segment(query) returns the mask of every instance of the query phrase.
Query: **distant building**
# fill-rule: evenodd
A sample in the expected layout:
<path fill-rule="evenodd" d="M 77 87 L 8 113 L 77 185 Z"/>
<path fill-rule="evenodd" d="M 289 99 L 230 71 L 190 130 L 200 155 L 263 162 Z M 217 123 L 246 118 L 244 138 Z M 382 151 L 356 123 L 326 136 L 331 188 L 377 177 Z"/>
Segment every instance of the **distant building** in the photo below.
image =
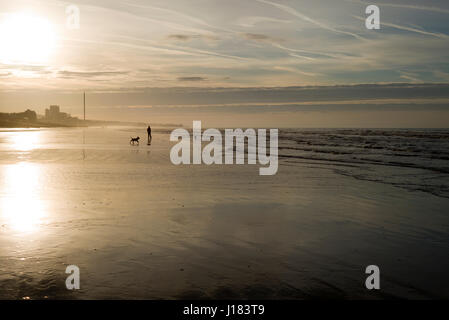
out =
<path fill-rule="evenodd" d="M 37 116 L 36 112 L 28 109 L 24 112 L 18 113 L 0 113 L 0 119 L 4 120 L 15 121 L 28 121 L 33 122 L 37 120 Z"/>
<path fill-rule="evenodd" d="M 31 110 L 27 109 L 23 114 L 24 119 L 30 121 L 35 121 L 37 120 L 37 116 L 36 112 Z"/>
<path fill-rule="evenodd" d="M 45 111 L 45 120 L 50 121 L 66 121 L 77 120 L 77 118 L 75 118 L 71 117 L 69 113 L 60 112 L 60 107 L 57 105 L 52 105 L 47 109 Z"/>

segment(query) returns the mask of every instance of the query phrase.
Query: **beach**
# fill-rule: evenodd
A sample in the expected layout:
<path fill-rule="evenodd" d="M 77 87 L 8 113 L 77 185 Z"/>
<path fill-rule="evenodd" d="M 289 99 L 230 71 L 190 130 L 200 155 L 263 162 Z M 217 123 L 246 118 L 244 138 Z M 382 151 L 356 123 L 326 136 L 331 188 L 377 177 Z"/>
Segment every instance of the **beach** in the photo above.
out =
<path fill-rule="evenodd" d="M 259 176 L 259 165 L 173 165 L 170 160 L 170 129 L 153 129 L 153 144 L 147 147 L 145 127 L 92 127 L 88 128 L 0 129 L 0 299 L 380 299 L 409 298 L 428 299 L 449 297 L 449 201 L 448 130 L 319 130 L 281 129 L 279 139 L 279 169 L 275 176 Z M 69 291 L 65 286 L 67 265 L 78 265 L 81 276 L 81 290 Z M 367 290 L 365 268 L 369 265 L 378 265 L 381 273 L 381 290 Z M 129 139 L 138 135 L 142 138 L 139 146 L 129 145 Z"/>

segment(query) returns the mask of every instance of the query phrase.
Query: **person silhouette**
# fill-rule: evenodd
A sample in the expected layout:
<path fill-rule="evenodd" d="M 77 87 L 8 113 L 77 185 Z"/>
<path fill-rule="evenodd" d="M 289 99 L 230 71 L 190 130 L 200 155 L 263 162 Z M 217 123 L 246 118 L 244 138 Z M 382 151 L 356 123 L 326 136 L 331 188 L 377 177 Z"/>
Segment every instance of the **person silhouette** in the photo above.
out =
<path fill-rule="evenodd" d="M 152 141 L 151 129 L 150 124 L 147 129 L 148 137 L 148 145 L 150 145 Z"/>

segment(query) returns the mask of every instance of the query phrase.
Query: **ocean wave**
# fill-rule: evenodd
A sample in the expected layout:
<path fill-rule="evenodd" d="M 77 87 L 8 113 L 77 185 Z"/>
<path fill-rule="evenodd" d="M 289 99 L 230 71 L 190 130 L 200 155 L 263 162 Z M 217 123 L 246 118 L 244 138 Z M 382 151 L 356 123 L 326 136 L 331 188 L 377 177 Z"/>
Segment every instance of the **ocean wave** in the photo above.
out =
<path fill-rule="evenodd" d="M 322 164 L 330 166 L 337 164 L 349 164 L 353 165 L 350 170 L 336 170 L 336 172 L 359 179 L 382 182 L 413 190 L 428 192 L 438 196 L 449 197 L 449 130 L 439 129 L 344 129 L 290 129 L 280 131 L 279 154 L 280 159 L 296 160 L 300 162 L 318 161 Z M 404 181 L 403 170 L 412 171 L 411 177 Z M 429 174 L 434 175 L 430 184 L 428 178 Z"/>

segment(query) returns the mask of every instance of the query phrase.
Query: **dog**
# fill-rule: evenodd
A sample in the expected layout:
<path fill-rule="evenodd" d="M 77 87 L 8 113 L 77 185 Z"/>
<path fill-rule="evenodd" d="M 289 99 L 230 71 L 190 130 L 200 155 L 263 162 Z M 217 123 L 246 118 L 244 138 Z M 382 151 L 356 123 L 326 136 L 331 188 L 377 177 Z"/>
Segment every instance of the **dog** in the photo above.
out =
<path fill-rule="evenodd" d="M 139 144 L 140 137 L 132 138 L 131 136 L 130 144 L 134 145 L 135 143 Z"/>

